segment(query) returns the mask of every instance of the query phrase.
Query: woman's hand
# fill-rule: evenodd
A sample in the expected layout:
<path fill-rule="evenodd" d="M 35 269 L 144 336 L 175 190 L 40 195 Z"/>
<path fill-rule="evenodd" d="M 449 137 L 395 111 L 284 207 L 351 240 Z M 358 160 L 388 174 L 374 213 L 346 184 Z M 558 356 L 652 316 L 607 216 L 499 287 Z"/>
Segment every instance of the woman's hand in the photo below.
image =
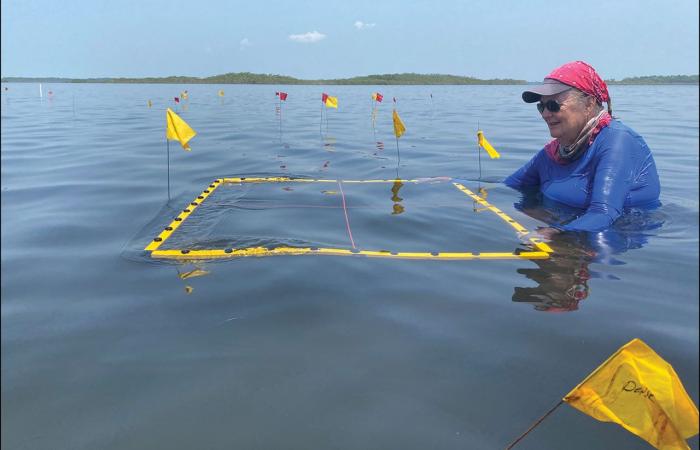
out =
<path fill-rule="evenodd" d="M 536 231 L 539 235 L 548 240 L 550 240 L 556 235 L 562 232 L 558 229 L 550 227 L 538 227 Z"/>

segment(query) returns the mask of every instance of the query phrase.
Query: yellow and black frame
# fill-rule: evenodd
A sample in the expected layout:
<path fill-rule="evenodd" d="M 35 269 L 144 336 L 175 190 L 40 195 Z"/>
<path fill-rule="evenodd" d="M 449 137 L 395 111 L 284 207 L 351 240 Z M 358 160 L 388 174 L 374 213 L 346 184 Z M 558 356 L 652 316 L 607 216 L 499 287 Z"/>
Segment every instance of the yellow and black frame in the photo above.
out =
<path fill-rule="evenodd" d="M 526 238 L 533 247 L 533 251 L 503 252 L 394 252 L 383 250 L 371 250 L 313 247 L 297 247 L 281 246 L 273 248 L 257 247 L 213 249 L 159 249 L 187 218 L 221 185 L 227 183 L 337 183 L 341 180 L 280 177 L 235 177 L 216 179 L 210 184 L 154 239 L 144 249 L 154 258 L 193 260 L 231 258 L 249 256 L 308 255 L 359 256 L 386 258 L 436 260 L 507 259 L 547 259 L 553 251 L 546 243 L 535 237 Z M 516 230 L 519 238 L 524 239 L 530 232 L 502 211 L 458 182 L 451 182 L 455 187 L 481 205 L 484 209 L 492 212 Z M 342 180 L 342 183 L 394 183 L 398 181 L 404 183 L 418 183 L 420 180 L 392 180 Z"/>

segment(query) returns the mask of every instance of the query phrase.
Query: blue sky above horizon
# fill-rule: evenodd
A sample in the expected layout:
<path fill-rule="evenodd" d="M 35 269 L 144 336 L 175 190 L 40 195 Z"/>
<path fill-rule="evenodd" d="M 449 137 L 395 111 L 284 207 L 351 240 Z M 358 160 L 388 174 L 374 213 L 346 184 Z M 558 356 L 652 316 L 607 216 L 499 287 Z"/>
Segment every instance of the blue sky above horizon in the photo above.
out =
<path fill-rule="evenodd" d="M 1 0 L 1 76 L 86 78 L 90 77 L 209 76 L 232 72 L 272 73 L 308 79 L 341 78 L 373 74 L 409 72 L 450 74 L 483 78 L 510 78 L 539 81 L 554 67 L 579 58 L 591 64 L 605 79 L 649 75 L 698 74 L 698 0 L 672 0 L 664 2 L 645 0 L 622 0 L 586 6 L 574 0 L 409 1 L 399 0 L 345 2 L 330 0 L 267 1 L 201 0 L 197 2 L 155 0 L 149 1 Z"/>

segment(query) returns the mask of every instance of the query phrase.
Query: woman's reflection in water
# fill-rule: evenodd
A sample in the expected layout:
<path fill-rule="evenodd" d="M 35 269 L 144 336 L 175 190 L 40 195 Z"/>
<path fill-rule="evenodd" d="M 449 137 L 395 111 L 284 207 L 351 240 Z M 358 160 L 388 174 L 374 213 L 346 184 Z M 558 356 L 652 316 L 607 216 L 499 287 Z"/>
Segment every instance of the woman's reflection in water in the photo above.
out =
<path fill-rule="evenodd" d="M 558 232 L 551 228 L 539 228 L 539 233 L 547 239 L 554 252 L 548 259 L 531 261 L 539 267 L 535 268 L 521 268 L 516 271 L 539 285 L 535 287 L 515 287 L 512 301 L 532 304 L 537 311 L 564 312 L 577 310 L 580 302 L 588 297 L 590 293 L 589 279 L 600 278 L 602 274 L 589 270 L 589 264 L 594 263 L 612 266 L 626 264 L 616 257 L 630 249 L 642 248 L 647 242 L 648 237 L 657 234 L 651 230 L 659 229 L 664 223 L 662 212 L 658 210 L 636 210 L 628 210 L 608 230 L 596 232 Z M 520 201 L 515 207 L 530 216 L 547 224 L 562 224 L 574 219 L 581 212 L 556 204 L 548 204 L 539 194 L 525 193 Z M 620 279 L 612 275 L 606 275 L 611 279 Z"/>
<path fill-rule="evenodd" d="M 549 244 L 555 252 L 549 258 L 542 260 L 533 260 L 538 268 L 521 268 L 516 271 L 539 284 L 535 287 L 515 287 L 512 299 L 515 302 L 524 302 L 532 304 L 536 310 L 553 312 L 562 311 L 572 311 L 578 309 L 578 303 L 588 297 L 589 293 L 588 281 L 591 276 L 588 267 L 595 257 L 595 252 L 580 242 L 578 234 L 564 233 L 553 237 Z"/>
<path fill-rule="evenodd" d="M 391 189 L 392 195 L 391 199 L 393 203 L 392 210 L 393 208 L 392 215 L 400 214 L 404 212 L 405 210 L 404 206 L 400 202 L 404 199 L 398 196 L 399 191 L 403 185 L 403 184 L 398 178 L 393 184 Z"/>

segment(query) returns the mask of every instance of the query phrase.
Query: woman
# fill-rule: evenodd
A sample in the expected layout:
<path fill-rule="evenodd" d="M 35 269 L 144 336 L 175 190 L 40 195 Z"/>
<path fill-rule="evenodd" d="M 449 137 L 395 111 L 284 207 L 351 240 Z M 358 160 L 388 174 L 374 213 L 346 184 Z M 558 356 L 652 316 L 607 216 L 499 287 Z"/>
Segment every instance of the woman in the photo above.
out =
<path fill-rule="evenodd" d="M 625 207 L 645 207 L 658 205 L 660 189 L 655 163 L 648 146 L 636 132 L 612 117 L 611 100 L 605 83 L 590 65 L 576 60 L 557 68 L 546 77 L 543 84 L 523 92 L 522 97 L 526 103 L 538 102 L 537 107 L 554 140 L 549 143 L 526 164 L 506 179 L 505 184 L 516 189 L 537 188 L 545 198 L 576 208 L 584 209 L 585 213 L 565 224 L 553 224 L 554 229 L 563 230 L 597 231 L 607 229 L 622 213 Z M 607 102 L 607 110 L 602 107 Z"/>

